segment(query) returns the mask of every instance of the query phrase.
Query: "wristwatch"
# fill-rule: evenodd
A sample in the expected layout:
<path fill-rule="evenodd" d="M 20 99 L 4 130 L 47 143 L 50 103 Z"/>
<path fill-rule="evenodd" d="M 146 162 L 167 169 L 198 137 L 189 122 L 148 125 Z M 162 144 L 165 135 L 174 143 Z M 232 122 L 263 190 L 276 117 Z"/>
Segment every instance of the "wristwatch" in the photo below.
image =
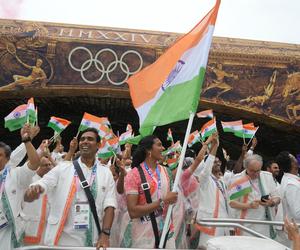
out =
<path fill-rule="evenodd" d="M 110 236 L 111 232 L 111 229 L 104 229 L 103 228 L 102 233 L 108 236 Z"/>
<path fill-rule="evenodd" d="M 165 203 L 160 197 L 159 202 L 159 204 L 162 209 L 164 208 L 165 204 Z"/>

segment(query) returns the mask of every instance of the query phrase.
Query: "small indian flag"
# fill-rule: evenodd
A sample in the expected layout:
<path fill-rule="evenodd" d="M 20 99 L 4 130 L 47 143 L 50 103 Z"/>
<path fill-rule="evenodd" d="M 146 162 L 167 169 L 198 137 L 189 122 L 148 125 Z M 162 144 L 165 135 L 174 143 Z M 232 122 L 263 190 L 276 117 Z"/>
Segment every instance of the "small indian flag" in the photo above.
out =
<path fill-rule="evenodd" d="M 83 131 L 88 128 L 94 128 L 98 130 L 99 130 L 101 123 L 102 125 L 103 120 L 102 118 L 95 116 L 85 112 L 84 114 L 78 130 L 81 131 Z"/>
<path fill-rule="evenodd" d="M 179 157 L 175 157 L 177 158 L 169 158 L 167 159 L 167 163 L 168 167 L 172 170 L 176 168 L 178 165 L 179 161 Z"/>
<path fill-rule="evenodd" d="M 171 129 L 169 127 L 167 135 L 167 141 L 169 141 L 173 142 L 173 138 Z"/>
<path fill-rule="evenodd" d="M 103 138 L 107 136 L 107 135 L 111 133 L 111 129 L 107 126 L 103 124 L 100 124 L 99 128 L 97 129 L 99 130 L 98 133 L 101 138 Z"/>
<path fill-rule="evenodd" d="M 52 116 L 49 121 L 47 126 L 53 129 L 56 133 L 60 134 L 71 122 L 65 119 L 53 116 Z"/>
<path fill-rule="evenodd" d="M 165 156 L 172 154 L 176 152 L 180 153 L 182 149 L 182 147 L 180 143 L 180 141 L 177 141 L 176 143 L 171 146 L 166 150 L 162 152 L 162 155 Z"/>
<path fill-rule="evenodd" d="M 213 134 L 213 133 L 217 132 L 216 122 L 215 118 L 214 118 L 203 125 L 200 132 L 201 133 L 201 137 L 203 140 Z"/>
<path fill-rule="evenodd" d="M 98 158 L 106 159 L 115 155 L 118 149 L 118 137 L 111 139 L 108 140 L 104 139 L 101 140 L 101 144 L 98 151 L 97 156 L 98 154 Z"/>
<path fill-rule="evenodd" d="M 238 137 L 243 138 L 252 139 L 255 135 L 255 134 L 257 131 L 259 127 L 252 126 L 252 122 L 251 124 L 244 124 L 243 126 L 243 130 L 241 131 L 235 132 L 234 135 Z"/>
<path fill-rule="evenodd" d="M 220 0 L 217 0 L 215 5 L 207 14 L 190 32 L 179 39 L 163 54 L 156 61 L 128 79 L 128 83 L 133 104 L 139 116 L 140 124 L 140 131 L 141 135 L 147 135 L 152 133 L 155 127 L 190 118 L 190 112 L 196 112 L 199 103 L 199 99 L 205 74 L 214 28 L 220 3 Z"/>
<path fill-rule="evenodd" d="M 100 123 L 106 125 L 107 126 L 111 126 L 111 125 L 107 117 L 99 117 L 100 119 Z"/>
<path fill-rule="evenodd" d="M 9 129 L 11 132 L 19 129 L 23 127 L 27 120 L 27 104 L 22 104 L 14 109 L 10 114 L 5 117 L 5 122 L 4 127 Z"/>
<path fill-rule="evenodd" d="M 189 135 L 188 142 L 188 147 L 191 147 L 195 144 L 201 141 L 200 135 L 198 130 L 195 131 Z"/>
<path fill-rule="evenodd" d="M 230 132 L 234 133 L 240 131 L 244 130 L 243 129 L 243 127 L 242 120 L 237 120 L 239 121 L 222 122 L 221 120 L 221 122 L 223 129 L 224 132 Z"/>
<path fill-rule="evenodd" d="M 196 114 L 198 118 L 210 118 L 212 119 L 214 115 L 213 116 L 213 111 L 214 110 L 210 109 L 208 110 L 207 110 L 199 112 Z"/>
<path fill-rule="evenodd" d="M 249 176 L 245 176 L 235 181 L 229 186 L 228 191 L 229 196 L 230 200 L 233 200 L 248 194 L 253 191 L 252 190 L 251 184 L 248 177 Z"/>
<path fill-rule="evenodd" d="M 130 130 L 128 131 L 127 131 L 121 134 L 119 138 L 119 145 L 124 145 L 127 141 L 129 139 L 133 137 L 132 135 L 132 131 Z"/>
<path fill-rule="evenodd" d="M 35 109 L 34 100 L 33 98 L 30 98 L 27 103 L 27 114 L 29 117 L 29 123 L 31 124 L 35 124 L 35 123 L 37 119 L 37 114 Z"/>

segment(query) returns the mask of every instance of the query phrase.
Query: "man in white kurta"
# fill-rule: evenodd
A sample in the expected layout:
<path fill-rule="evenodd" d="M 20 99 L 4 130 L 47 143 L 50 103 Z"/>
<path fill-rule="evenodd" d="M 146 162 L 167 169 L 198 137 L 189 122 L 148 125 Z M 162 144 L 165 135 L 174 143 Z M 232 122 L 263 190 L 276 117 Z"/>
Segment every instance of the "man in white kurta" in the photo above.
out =
<path fill-rule="evenodd" d="M 114 208 L 116 207 L 115 184 L 110 170 L 101 164 L 96 158 L 96 153 L 100 143 L 100 139 L 97 130 L 93 129 L 88 129 L 83 132 L 79 142 L 79 148 L 82 156 L 77 160 L 86 180 L 89 184 L 94 197 L 97 213 L 102 231 L 100 235 L 98 234 L 86 195 L 76 176 L 76 173 L 72 162 L 61 162 L 40 180 L 32 184 L 26 195 L 28 200 L 38 198 L 40 193 L 47 194 L 49 199 L 50 209 L 44 241 L 46 245 L 73 246 L 91 246 L 97 244 L 98 247 L 109 247 L 109 237 L 114 215 Z M 78 218 L 78 211 L 83 208 L 88 213 L 83 217 Z M 77 224 L 78 220 L 83 220 L 81 225 Z M 86 221 L 84 220 L 89 217 Z"/>
<path fill-rule="evenodd" d="M 251 192 L 247 194 L 234 199 L 229 202 L 232 209 L 233 207 L 232 213 L 233 217 L 239 219 L 249 219 L 265 221 L 266 220 L 274 220 L 275 211 L 274 206 L 280 203 L 280 200 L 278 192 L 276 188 L 276 184 L 274 181 L 271 173 L 264 171 L 260 171 L 263 164 L 261 156 L 255 154 L 250 156 L 249 156 L 244 160 L 244 164 L 245 170 L 239 174 L 235 175 L 232 181 L 232 185 L 237 182 L 243 178 L 247 177 L 251 187 Z M 245 226 L 258 232 L 268 237 L 276 238 L 276 234 L 273 227 L 266 225 L 248 224 L 244 224 Z M 265 195 L 269 195 L 268 199 L 260 199 Z M 244 235 L 248 235 L 243 232 L 238 232 Z"/>
<path fill-rule="evenodd" d="M 220 163 L 219 159 L 215 157 L 218 146 L 217 138 L 214 138 L 212 141 L 211 151 L 204 164 L 205 165 L 202 171 L 197 171 L 196 174 L 200 172 L 200 173 L 197 177 L 199 181 L 199 188 L 198 193 L 199 201 L 199 205 L 197 213 L 197 219 L 198 223 L 202 218 L 228 218 L 227 200 L 226 189 L 224 183 L 218 179 L 218 174 L 220 170 Z M 200 237 L 198 247 L 205 247 L 208 240 L 216 236 L 223 236 L 228 234 L 227 229 L 223 228 L 209 227 L 205 227 L 198 224 L 198 228 L 201 232 L 200 233 Z"/>
<path fill-rule="evenodd" d="M 45 231 L 46 221 L 48 217 L 49 210 L 48 205 L 48 200 L 47 195 L 43 195 L 45 196 L 40 196 L 40 198 L 32 202 L 24 202 L 22 206 L 22 211 L 21 215 L 25 223 L 25 230 L 24 245 L 43 245 L 44 233 Z M 36 173 L 32 179 L 32 183 L 33 183 L 39 180 L 54 167 L 54 166 L 48 157 L 43 156 L 40 160 L 40 165 L 36 172 Z"/>
<path fill-rule="evenodd" d="M 9 146 L 2 142 L 0 144 L 0 181 L 1 185 L 0 198 L 0 211 L 1 215 L 0 224 L 0 250 L 9 250 L 21 246 L 24 230 L 24 224 L 20 216 L 21 209 L 21 205 L 26 188 L 30 185 L 32 179 L 39 164 L 39 157 L 31 142 L 31 130 L 29 125 L 25 125 L 21 132 L 21 137 L 24 142 L 11 153 Z M 27 152 L 28 158 L 28 162 L 21 167 L 16 167 L 23 159 Z"/>

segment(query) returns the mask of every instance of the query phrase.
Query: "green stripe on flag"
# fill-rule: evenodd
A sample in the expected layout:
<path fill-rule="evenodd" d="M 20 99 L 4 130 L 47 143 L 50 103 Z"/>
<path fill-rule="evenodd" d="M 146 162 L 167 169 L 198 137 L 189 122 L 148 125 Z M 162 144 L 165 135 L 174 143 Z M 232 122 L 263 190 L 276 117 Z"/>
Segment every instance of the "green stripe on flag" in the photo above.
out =
<path fill-rule="evenodd" d="M 5 121 L 5 128 L 8 128 L 10 132 L 17 130 L 22 128 L 26 122 L 26 116 L 24 116 L 22 117 L 17 119 L 13 119 Z"/>
<path fill-rule="evenodd" d="M 106 159 L 111 157 L 115 155 L 114 154 L 112 151 L 108 151 L 103 153 L 98 153 L 98 158 Z"/>
<path fill-rule="evenodd" d="M 51 128 L 58 133 L 60 133 L 64 130 L 55 124 L 56 123 L 49 122 L 47 126 Z"/>
<path fill-rule="evenodd" d="M 216 132 L 217 132 L 216 128 L 215 128 L 211 130 L 206 132 L 205 133 L 203 136 L 202 140 L 203 138 L 203 140 L 211 135 Z"/>
<path fill-rule="evenodd" d="M 246 188 L 234 193 L 231 195 L 230 196 L 230 200 L 233 200 L 245 195 L 246 195 L 251 192 L 252 192 L 252 188 L 250 187 L 246 187 Z"/>
<path fill-rule="evenodd" d="M 27 111 L 27 115 L 29 115 L 29 122 L 30 124 L 34 124 L 35 123 L 37 119 L 35 110 L 28 109 Z"/>
<path fill-rule="evenodd" d="M 205 68 L 200 68 L 199 74 L 192 79 L 183 83 L 168 87 L 162 95 L 157 101 L 151 108 L 146 118 L 141 126 L 140 131 L 141 135 L 147 135 L 153 133 L 153 126 L 160 126 L 171 123 L 177 121 L 188 119 L 191 111 L 196 112 L 199 103 L 199 99 L 202 87 L 202 85 L 205 73 Z"/>
<path fill-rule="evenodd" d="M 87 129 L 88 128 L 90 128 L 88 126 L 81 124 L 80 125 L 78 131 L 82 132 L 83 131 Z"/>
<path fill-rule="evenodd" d="M 235 132 L 234 135 L 241 138 L 250 139 L 253 137 L 253 134 L 248 134 L 238 131 L 240 132 Z"/>

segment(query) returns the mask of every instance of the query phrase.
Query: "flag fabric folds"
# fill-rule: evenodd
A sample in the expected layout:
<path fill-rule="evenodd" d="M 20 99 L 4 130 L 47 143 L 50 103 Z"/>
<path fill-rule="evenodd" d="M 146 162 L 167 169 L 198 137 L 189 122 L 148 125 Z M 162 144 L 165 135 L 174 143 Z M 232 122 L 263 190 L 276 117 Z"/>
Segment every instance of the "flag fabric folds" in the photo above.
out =
<path fill-rule="evenodd" d="M 5 117 L 5 122 L 4 127 L 9 129 L 10 132 L 20 129 L 23 127 L 27 120 L 27 104 L 22 104 L 15 108 L 10 114 Z"/>
<path fill-rule="evenodd" d="M 123 144 L 127 143 L 128 140 L 133 137 L 132 134 L 132 130 L 129 130 L 125 132 L 120 135 L 119 140 L 119 145 L 125 145 Z"/>
<path fill-rule="evenodd" d="M 249 123 L 251 124 L 245 124 L 243 125 L 243 129 L 240 131 L 234 132 L 234 135 L 238 137 L 243 138 L 252 139 L 255 135 L 255 134 L 257 131 L 259 127 L 256 127 L 252 124 L 254 123 Z"/>
<path fill-rule="evenodd" d="M 53 116 L 52 116 L 49 121 L 47 126 L 53 129 L 56 133 L 60 134 L 71 122 L 65 119 Z"/>
<path fill-rule="evenodd" d="M 207 110 L 199 112 L 196 114 L 198 118 L 210 118 L 212 119 L 214 117 L 213 112 L 213 110 L 211 109 L 209 110 Z"/>
<path fill-rule="evenodd" d="M 188 147 L 191 147 L 195 144 L 201 141 L 200 135 L 198 130 L 195 131 L 189 135 L 188 142 Z"/>
<path fill-rule="evenodd" d="M 243 128 L 242 120 L 237 120 L 239 121 L 222 122 L 221 120 L 221 124 L 224 132 L 230 132 L 234 133 L 236 132 L 240 132 L 244 129 Z"/>
<path fill-rule="evenodd" d="M 98 151 L 97 156 L 98 154 L 98 158 L 101 158 L 106 159 L 115 155 L 118 153 L 118 148 L 119 146 L 118 141 L 118 137 L 113 138 L 108 140 L 104 139 L 101 140 L 101 144 Z"/>
<path fill-rule="evenodd" d="M 177 41 L 156 61 L 128 79 L 128 83 L 133 104 L 139 116 L 140 124 L 140 133 L 143 135 L 151 134 L 155 127 L 186 119 L 188 118 L 191 112 L 196 112 L 199 100 L 210 48 L 215 23 L 220 3 L 218 0 L 214 7 L 192 30 Z"/>
<path fill-rule="evenodd" d="M 27 112 L 28 120 L 30 124 L 35 124 L 35 123 L 37 119 L 37 113 L 35 109 L 34 100 L 33 98 L 30 98 L 27 103 Z"/>
<path fill-rule="evenodd" d="M 228 191 L 229 199 L 232 200 L 236 199 L 245 195 L 246 195 L 253 191 L 252 190 L 251 184 L 248 176 L 244 176 L 235 181 L 229 186 Z"/>
<path fill-rule="evenodd" d="M 88 128 L 94 128 L 98 130 L 100 129 L 100 125 L 103 124 L 109 123 L 107 118 L 103 118 L 92 115 L 86 112 L 84 114 L 78 130 L 81 131 L 83 131 Z"/>
<path fill-rule="evenodd" d="M 215 118 L 214 118 L 203 125 L 200 132 L 202 140 L 206 140 L 204 139 L 208 137 L 211 135 L 216 132 L 217 132 L 216 122 Z"/>

